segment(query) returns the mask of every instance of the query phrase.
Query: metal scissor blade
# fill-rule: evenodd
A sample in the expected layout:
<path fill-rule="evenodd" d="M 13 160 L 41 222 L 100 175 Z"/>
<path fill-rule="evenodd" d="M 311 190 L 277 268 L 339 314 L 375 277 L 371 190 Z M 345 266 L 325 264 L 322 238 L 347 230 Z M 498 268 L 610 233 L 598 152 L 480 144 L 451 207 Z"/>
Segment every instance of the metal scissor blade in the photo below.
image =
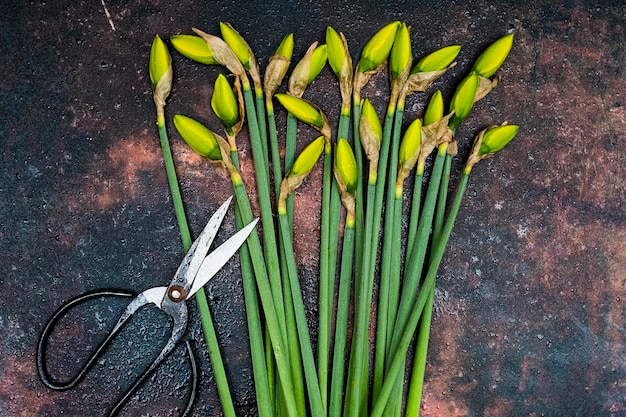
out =
<path fill-rule="evenodd" d="M 170 285 L 180 285 L 187 289 L 191 286 L 204 259 L 209 251 L 211 245 L 226 214 L 232 198 L 231 195 L 212 216 L 198 238 L 194 242 L 179 267 Z"/>
<path fill-rule="evenodd" d="M 201 265 L 190 289 L 187 293 L 186 299 L 188 299 L 207 283 L 226 263 L 239 249 L 248 237 L 258 222 L 258 218 L 247 225 L 212 252 L 204 259 Z"/>

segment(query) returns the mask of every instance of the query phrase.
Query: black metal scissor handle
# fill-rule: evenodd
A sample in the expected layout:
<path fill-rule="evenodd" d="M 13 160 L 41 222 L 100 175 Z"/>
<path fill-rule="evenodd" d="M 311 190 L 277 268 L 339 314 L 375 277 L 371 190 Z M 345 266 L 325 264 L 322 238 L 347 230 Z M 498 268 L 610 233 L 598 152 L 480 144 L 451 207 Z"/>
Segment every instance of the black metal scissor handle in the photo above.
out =
<path fill-rule="evenodd" d="M 91 299 L 106 297 L 135 297 L 135 293 L 119 290 L 102 290 L 84 294 L 71 300 L 56 311 L 46 324 L 39 338 L 37 348 L 37 368 L 40 379 L 48 388 L 58 391 L 68 390 L 77 386 L 85 376 L 135 310 L 146 304 L 145 300 L 138 300 L 142 295 L 137 296 L 133 302 L 134 308 L 130 304 L 114 328 L 87 361 L 69 381 L 61 382 L 54 379 L 49 374 L 46 361 L 46 355 L 49 337 L 61 318 L 65 316 L 69 310 Z M 181 306 L 185 311 L 184 323 L 175 324 L 172 336 L 160 354 L 145 371 L 141 373 L 137 379 L 115 404 L 108 415 L 112 416 L 117 415 L 124 405 L 137 389 L 139 389 L 161 361 L 171 352 L 182 336 L 183 329 L 186 324 L 186 307 Z M 197 362 L 189 341 L 186 340 L 186 349 L 191 365 L 191 392 L 182 416 L 187 416 L 191 410 L 196 396 L 199 379 Z"/>

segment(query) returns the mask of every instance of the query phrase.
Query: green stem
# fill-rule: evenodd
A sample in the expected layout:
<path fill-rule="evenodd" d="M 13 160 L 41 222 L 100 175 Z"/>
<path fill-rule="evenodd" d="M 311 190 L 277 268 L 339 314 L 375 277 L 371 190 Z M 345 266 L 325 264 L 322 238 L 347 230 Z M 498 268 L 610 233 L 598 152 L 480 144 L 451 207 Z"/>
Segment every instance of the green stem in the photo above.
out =
<path fill-rule="evenodd" d="M 263 89 L 259 87 L 255 87 L 256 111 L 257 120 L 261 143 L 262 147 L 267 158 L 269 154 L 268 151 L 268 139 L 266 119 L 266 115 L 264 101 L 265 103 Z"/>
<path fill-rule="evenodd" d="M 439 239 L 433 249 L 426 277 L 416 300 L 414 299 L 412 304 L 412 308 L 406 325 L 402 332 L 397 349 L 394 350 L 393 357 L 388 370 L 380 395 L 375 401 L 370 417 L 382 417 L 386 404 L 401 373 L 404 368 L 404 364 L 407 351 L 423 311 L 424 307 L 434 288 L 438 269 L 442 259 L 467 186 L 469 173 L 464 173 L 449 214 Z"/>
<path fill-rule="evenodd" d="M 345 372 L 345 354 L 347 343 L 348 321 L 350 302 L 350 288 L 352 272 L 352 265 L 354 249 L 354 237 L 355 233 L 354 224 L 351 225 L 346 222 L 344 233 L 340 272 L 336 318 L 335 337 L 332 366 L 331 387 L 329 403 L 329 417 L 340 417 L 343 400 Z"/>
<path fill-rule="evenodd" d="M 319 388 L 319 382 L 316 371 L 314 359 L 304 305 L 301 294 L 301 290 L 298 278 L 297 267 L 289 230 L 289 220 L 285 213 L 279 213 L 279 227 L 285 246 L 285 252 L 287 256 L 287 266 L 294 308 L 302 360 L 306 382 L 310 408 L 312 416 L 317 416 L 321 417 L 326 416 L 326 411 L 323 406 Z"/>
<path fill-rule="evenodd" d="M 224 414 L 229 417 L 234 417 L 235 415 L 233 403 L 223 362 L 219 348 L 218 340 L 204 289 L 202 287 L 195 296 L 209 354 L 215 377 L 218 393 Z M 176 174 L 164 118 L 159 117 L 157 121 L 158 128 L 167 176 L 184 249 L 186 253 L 192 245 L 192 241 L 185 213 L 181 194 Z"/>
<path fill-rule="evenodd" d="M 285 153 L 284 164 L 285 173 L 288 173 L 295 159 L 296 151 L 297 124 L 297 120 L 293 115 L 289 113 L 287 117 L 286 128 Z M 292 230 L 294 221 L 293 217 L 294 209 L 294 196 L 292 192 L 287 198 L 287 210 L 288 216 Z"/>

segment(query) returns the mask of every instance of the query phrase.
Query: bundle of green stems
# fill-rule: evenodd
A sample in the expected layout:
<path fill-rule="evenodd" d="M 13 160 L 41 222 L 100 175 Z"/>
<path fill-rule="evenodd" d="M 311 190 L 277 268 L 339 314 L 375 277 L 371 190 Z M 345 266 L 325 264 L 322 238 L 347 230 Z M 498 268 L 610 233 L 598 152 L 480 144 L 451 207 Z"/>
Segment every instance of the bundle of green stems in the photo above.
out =
<path fill-rule="evenodd" d="M 424 56 L 414 66 L 409 26 L 393 21 L 374 34 L 362 49 L 359 59 L 354 67 L 345 35 L 328 26 L 324 44 L 313 43 L 286 79 L 294 49 L 294 34 L 286 35 L 267 64 L 263 80 L 255 54 L 240 34 L 229 24 L 220 24 L 221 38 L 194 28 L 195 35 L 174 35 L 169 41 L 180 54 L 204 65 L 222 65 L 227 71 L 216 78 L 210 105 L 223 124 L 224 137 L 186 115 L 173 115 L 173 126 L 192 149 L 229 174 L 236 202 L 235 219 L 239 228 L 253 220 L 253 212 L 239 164 L 237 136 L 246 124 L 252 155 L 262 234 L 254 231 L 240 251 L 240 258 L 257 407 L 259 417 L 285 416 L 344 417 L 419 415 L 436 277 L 474 165 L 503 148 L 517 133 L 519 127 L 505 123 L 488 127 L 477 134 L 455 190 L 448 184 L 456 149 L 455 129 L 466 119 L 475 103 L 489 93 L 499 82 L 493 76 L 508 56 L 514 38 L 511 33 L 497 40 L 480 55 L 450 99 L 447 113 L 441 91 L 425 94 L 433 82 L 453 67 L 461 46 L 449 45 Z M 294 193 L 321 159 L 322 169 L 317 322 L 307 319 L 294 243 Z M 174 78 L 168 46 L 156 35 L 150 53 L 150 74 L 165 165 L 184 248 L 189 249 L 191 240 L 168 138 L 165 108 Z M 224 416 L 232 417 L 238 413 L 205 293 L 198 291 L 197 303 Z M 302 97 L 327 64 L 336 76 L 341 97 L 339 117 L 335 129 L 324 113 L 333 103 L 314 103 Z M 382 123 L 374 106 L 362 92 L 372 76 L 380 71 L 389 73 L 389 95 Z M 424 115 L 404 123 L 405 99 L 416 92 L 429 98 Z M 296 156 L 298 122 L 307 124 L 320 133 Z M 285 129 L 279 133 L 275 115 L 275 102 L 287 112 Z M 408 212 L 408 228 L 402 228 L 402 214 Z M 433 166 L 425 183 L 424 172 L 427 165 Z M 404 183 L 413 183 L 412 191 L 405 190 Z M 316 344 L 311 336 L 316 326 Z M 405 371 L 412 376 L 405 382 Z"/>

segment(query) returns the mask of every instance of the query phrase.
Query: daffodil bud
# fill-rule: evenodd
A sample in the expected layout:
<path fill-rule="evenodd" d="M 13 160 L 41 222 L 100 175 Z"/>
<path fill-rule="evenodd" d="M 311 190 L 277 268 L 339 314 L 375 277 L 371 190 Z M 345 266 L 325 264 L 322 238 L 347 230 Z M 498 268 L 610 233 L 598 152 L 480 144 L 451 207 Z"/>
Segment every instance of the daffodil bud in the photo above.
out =
<path fill-rule="evenodd" d="M 243 66 L 233 51 L 224 40 L 216 36 L 204 32 L 196 28 L 191 29 L 206 42 L 209 49 L 218 63 L 224 66 L 235 75 L 244 78 L 246 77 L 245 70 Z"/>
<path fill-rule="evenodd" d="M 261 88 L 260 73 L 257 61 L 249 45 L 241 35 L 228 23 L 220 22 L 220 30 L 223 38 L 226 43 L 232 50 L 246 70 L 248 70 L 256 88 Z"/>
<path fill-rule="evenodd" d="M 342 99 L 342 106 L 349 108 L 351 96 L 353 75 L 352 64 L 352 60 L 348 50 L 347 41 L 343 33 L 337 33 L 333 28 L 329 26 L 326 31 L 326 38 L 328 61 L 333 71 L 339 80 Z"/>
<path fill-rule="evenodd" d="M 430 85 L 450 68 L 455 65 L 454 61 L 460 50 L 460 46 L 453 45 L 438 50 L 426 56 L 415 65 L 411 71 L 405 86 L 404 94 L 407 95 L 414 92 L 422 92 L 427 90 Z"/>
<path fill-rule="evenodd" d="M 472 109 L 478 86 L 478 76 L 474 73 L 472 73 L 462 81 L 457 88 L 452 98 L 450 106 L 450 110 L 455 112 L 450 121 L 450 127 L 454 130 L 469 114 Z"/>
<path fill-rule="evenodd" d="M 303 95 L 306 88 L 319 74 L 323 68 L 327 60 L 327 49 L 326 45 L 317 46 L 318 42 L 314 42 L 309 48 L 304 56 L 299 62 L 294 69 L 289 80 L 289 94 L 300 98 Z"/>
<path fill-rule="evenodd" d="M 284 37 L 275 54 L 270 59 L 265 72 L 264 82 L 265 96 L 271 98 L 274 94 L 274 93 L 281 83 L 287 72 L 292 56 L 294 44 L 293 33 L 291 33 Z"/>
<path fill-rule="evenodd" d="M 389 66 L 392 79 L 401 79 L 403 83 L 410 70 L 412 62 L 412 50 L 409 29 L 405 23 L 401 23 L 398 28 L 395 37 L 391 51 L 389 61 Z"/>
<path fill-rule="evenodd" d="M 403 183 L 417 162 L 420 154 L 421 139 L 422 131 L 422 123 L 420 119 L 416 119 L 409 126 L 400 145 L 398 156 L 399 160 L 398 172 L 396 182 L 396 198 L 402 198 L 402 193 Z"/>
<path fill-rule="evenodd" d="M 175 127 L 181 136 L 190 147 L 193 150 L 200 155 L 214 161 L 222 160 L 222 158 L 216 134 L 197 121 L 181 114 L 176 114 L 173 119 Z"/>
<path fill-rule="evenodd" d="M 386 61 L 391 51 L 400 22 L 395 21 L 386 25 L 373 35 L 363 48 L 360 60 L 358 66 L 359 71 L 363 73 L 374 70 Z"/>
<path fill-rule="evenodd" d="M 350 145 L 344 138 L 340 138 L 337 143 L 335 150 L 334 174 L 340 194 L 342 202 L 346 208 L 347 214 L 346 223 L 354 222 L 355 204 L 355 194 L 357 186 L 358 176 L 358 172 L 354 153 Z"/>
<path fill-rule="evenodd" d="M 512 46 L 514 35 L 511 33 L 499 39 L 489 46 L 478 58 L 473 66 L 472 70 L 482 77 L 489 78 L 501 67 L 508 55 Z"/>
<path fill-rule="evenodd" d="M 370 163 L 370 182 L 376 180 L 379 154 L 382 138 L 382 128 L 380 120 L 375 109 L 369 100 L 365 99 L 361 106 L 361 111 L 359 123 L 359 129 L 361 145 Z"/>
<path fill-rule="evenodd" d="M 192 35 L 175 35 L 170 38 L 170 40 L 175 49 L 182 55 L 196 62 L 208 65 L 214 65 L 218 64 L 212 52 L 209 48 L 205 40 L 198 36 Z"/>
<path fill-rule="evenodd" d="M 410 73 L 439 71 L 445 69 L 454 62 L 462 47 L 458 45 L 451 45 L 435 51 L 420 60 L 411 71 Z"/>
<path fill-rule="evenodd" d="M 232 128 L 238 124 L 240 120 L 240 115 L 238 103 L 234 92 L 225 76 L 221 74 L 219 74 L 215 82 L 211 103 L 212 109 L 225 126 L 228 131 L 232 131 Z"/>
<path fill-rule="evenodd" d="M 326 140 L 324 136 L 321 136 L 316 139 L 307 145 L 294 162 L 288 174 L 286 175 L 281 184 L 278 208 L 279 214 L 286 214 L 286 200 L 288 196 L 301 185 L 303 181 L 312 170 L 324 150 Z"/>
<path fill-rule="evenodd" d="M 444 104 L 441 91 L 437 90 L 433 95 L 430 100 L 425 111 L 424 116 L 424 125 L 429 125 L 438 121 L 443 117 L 444 108 Z"/>
<path fill-rule="evenodd" d="M 330 126 L 324 113 L 314 104 L 307 100 L 286 94 L 278 93 L 275 96 L 284 108 L 295 117 L 299 120 L 312 126 L 322 133 L 327 139 L 329 142 L 331 133 Z"/>
<path fill-rule="evenodd" d="M 154 101 L 157 109 L 158 124 L 164 123 L 164 112 L 165 102 L 171 90 L 173 76 L 173 72 L 171 62 L 171 57 L 165 44 L 157 34 L 152 43 L 149 62 L 149 72 L 152 85 Z"/>
<path fill-rule="evenodd" d="M 517 134 L 519 130 L 519 126 L 515 125 L 508 125 L 506 121 L 501 125 L 497 125 L 491 126 L 482 131 L 476 136 L 468 161 L 464 170 L 464 174 L 468 175 L 473 167 L 476 163 L 491 156 L 495 153 L 503 149 Z"/>

